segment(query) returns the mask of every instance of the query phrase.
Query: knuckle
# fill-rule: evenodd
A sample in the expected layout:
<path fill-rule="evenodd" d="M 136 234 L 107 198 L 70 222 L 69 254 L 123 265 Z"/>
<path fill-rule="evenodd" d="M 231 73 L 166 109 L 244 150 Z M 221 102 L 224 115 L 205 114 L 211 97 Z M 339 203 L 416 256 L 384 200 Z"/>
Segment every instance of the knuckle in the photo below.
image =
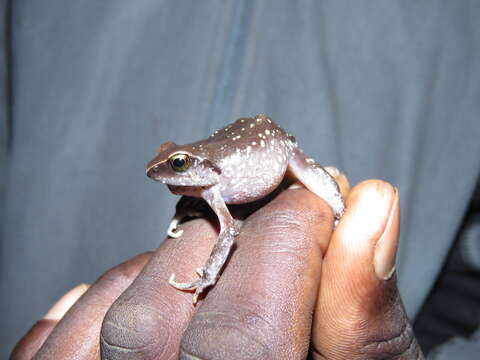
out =
<path fill-rule="evenodd" d="M 169 342 L 172 332 L 171 328 L 166 321 L 162 321 L 163 317 L 161 313 L 154 309 L 142 305 L 116 301 L 112 306 L 107 313 L 103 321 L 100 337 L 101 352 L 103 359 L 116 359 L 137 357 L 142 358 L 146 356 L 149 358 L 161 358 L 173 350 Z"/>
<path fill-rule="evenodd" d="M 280 235 L 293 234 L 304 232 L 308 222 L 301 212 L 291 208 L 287 209 L 274 209 L 270 211 L 265 211 L 263 217 L 255 219 L 259 224 L 263 230 L 262 233 L 267 235 L 274 234 L 276 237 Z"/>
<path fill-rule="evenodd" d="M 412 359 L 421 358 L 421 352 L 415 337 L 411 324 L 407 320 L 396 332 L 392 333 L 387 336 L 382 338 L 370 339 L 364 345 L 361 352 L 362 353 L 368 356 L 375 356 L 375 358 L 388 359 Z"/>
<path fill-rule="evenodd" d="M 309 215 L 305 213 L 300 213 L 292 209 L 280 209 L 269 212 L 255 224 L 252 224 L 254 229 L 261 229 L 254 232 L 257 236 L 261 236 L 262 240 L 252 245 L 256 248 L 256 251 L 270 253 L 275 253 L 277 260 L 283 259 L 287 261 L 294 259 L 305 260 L 313 246 L 317 246 L 316 230 L 311 228 L 317 225 L 308 219 Z"/>
<path fill-rule="evenodd" d="M 285 196 L 282 202 L 278 202 L 277 206 L 282 207 L 284 206 L 296 212 L 301 217 L 305 219 L 305 221 L 316 223 L 320 220 L 324 222 L 333 222 L 333 212 L 327 201 L 321 196 L 317 195 L 306 189 L 305 189 L 288 192 L 284 192 Z"/>
<path fill-rule="evenodd" d="M 265 322 L 263 318 L 251 313 L 246 316 L 241 317 L 233 316 L 224 312 L 206 312 L 198 313 L 184 334 L 181 344 L 180 351 L 180 359 L 274 359 L 274 346 L 271 342 L 267 340 L 265 332 L 261 332 L 253 329 L 253 325 Z"/>
<path fill-rule="evenodd" d="M 120 285 L 130 284 L 137 276 L 139 271 L 138 260 L 147 257 L 151 255 L 150 251 L 145 253 L 141 254 L 130 260 L 120 264 L 110 269 L 101 276 L 97 281 L 98 282 L 114 283 Z"/>

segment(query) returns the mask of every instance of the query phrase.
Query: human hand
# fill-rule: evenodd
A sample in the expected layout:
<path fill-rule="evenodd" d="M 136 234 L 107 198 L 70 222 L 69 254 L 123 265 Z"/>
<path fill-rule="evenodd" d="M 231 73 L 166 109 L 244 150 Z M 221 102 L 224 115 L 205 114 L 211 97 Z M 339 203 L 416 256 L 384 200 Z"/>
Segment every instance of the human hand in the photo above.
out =
<path fill-rule="evenodd" d="M 312 329 L 312 358 L 316 360 L 331 359 L 424 359 L 406 314 L 397 288 L 395 268 L 395 259 L 400 227 L 400 208 L 398 191 L 389 184 L 378 180 L 369 180 L 358 185 L 351 190 L 346 199 L 347 211 L 333 234 L 328 250 L 323 259 L 319 296 L 316 304 Z"/>
<path fill-rule="evenodd" d="M 196 307 L 192 306 L 192 295 L 172 288 L 167 281 L 171 273 L 175 273 L 181 281 L 190 279 L 196 268 L 202 266 L 217 236 L 214 225 L 203 218 L 182 225 L 184 233 L 181 239 L 167 239 L 155 253 L 141 255 L 106 273 L 80 298 L 52 331 L 55 321 L 50 320 L 49 326 L 36 325 L 17 346 L 13 358 L 26 359 L 36 352 L 38 359 L 98 359 L 101 353 L 104 359 L 144 358 L 167 359 L 179 357 L 183 359 L 305 359 L 310 347 L 313 359 L 368 359 L 375 358 L 416 359 L 422 356 L 400 301 L 394 275 L 385 281 L 393 266 L 398 232 L 398 195 L 390 185 L 379 181 L 364 182 L 349 191 L 346 179 L 341 175 L 338 179 L 347 203 L 347 211 L 332 236 L 333 215 L 325 203 L 305 189 L 285 191 L 246 220 L 237 239 L 237 246 L 219 281 Z"/>

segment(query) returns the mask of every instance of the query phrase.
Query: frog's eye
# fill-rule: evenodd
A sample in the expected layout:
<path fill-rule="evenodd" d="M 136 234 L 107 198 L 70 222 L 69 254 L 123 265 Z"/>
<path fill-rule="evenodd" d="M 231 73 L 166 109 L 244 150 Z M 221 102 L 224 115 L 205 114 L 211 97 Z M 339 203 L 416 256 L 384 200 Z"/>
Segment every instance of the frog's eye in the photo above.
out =
<path fill-rule="evenodd" d="M 169 162 L 173 170 L 177 172 L 183 172 L 187 170 L 190 167 L 191 163 L 191 159 L 189 155 L 182 153 L 178 153 L 173 155 L 169 158 Z"/>

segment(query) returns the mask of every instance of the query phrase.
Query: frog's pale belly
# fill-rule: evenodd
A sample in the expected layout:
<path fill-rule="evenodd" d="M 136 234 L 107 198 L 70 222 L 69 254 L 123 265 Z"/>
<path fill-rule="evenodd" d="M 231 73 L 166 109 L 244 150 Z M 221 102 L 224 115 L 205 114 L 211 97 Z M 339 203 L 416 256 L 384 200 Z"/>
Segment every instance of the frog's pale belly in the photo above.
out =
<path fill-rule="evenodd" d="M 247 176 L 235 179 L 236 181 L 235 185 L 229 186 L 221 186 L 220 190 L 222 197 L 227 204 L 241 204 L 256 201 L 266 196 L 276 189 L 283 179 L 286 169 L 286 167 L 282 171 L 263 177 L 259 176 L 255 177 Z"/>
<path fill-rule="evenodd" d="M 219 166 L 222 170 L 219 181 L 219 189 L 225 202 L 231 204 L 238 204 L 251 202 L 266 196 L 274 190 L 282 181 L 288 166 L 292 151 L 295 146 L 288 138 L 284 132 L 268 127 L 232 143 L 225 150 L 224 156 L 220 157 Z"/>
<path fill-rule="evenodd" d="M 269 194 L 279 185 L 283 178 L 287 169 L 288 162 L 287 155 L 280 151 L 278 152 L 266 152 L 254 154 L 244 163 L 238 163 L 234 160 L 228 165 L 223 163 L 223 169 L 219 184 L 220 192 L 223 198 L 227 204 L 242 204 L 258 200 Z M 227 158 L 224 162 L 228 162 Z"/>

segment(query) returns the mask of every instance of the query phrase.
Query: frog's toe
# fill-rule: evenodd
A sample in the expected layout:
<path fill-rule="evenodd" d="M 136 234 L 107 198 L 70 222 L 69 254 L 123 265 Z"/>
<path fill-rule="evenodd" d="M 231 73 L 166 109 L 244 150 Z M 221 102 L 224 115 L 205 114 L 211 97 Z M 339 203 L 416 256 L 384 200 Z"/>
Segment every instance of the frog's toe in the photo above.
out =
<path fill-rule="evenodd" d="M 175 274 L 172 274 L 169 279 L 169 284 L 176 288 L 180 290 L 196 290 L 201 281 L 201 279 L 199 279 L 193 282 L 189 283 L 179 283 L 175 281 L 174 282 Z"/>
<path fill-rule="evenodd" d="M 168 227 L 167 234 L 169 236 L 173 238 L 178 238 L 183 234 L 183 230 L 179 230 L 177 227 L 180 221 L 180 218 L 176 216 L 171 220 L 171 221 Z"/>
<path fill-rule="evenodd" d="M 175 238 L 180 238 L 184 231 L 180 229 L 180 230 L 176 228 L 172 228 L 172 229 L 169 228 L 167 232 L 167 235 L 170 237 Z"/>
<path fill-rule="evenodd" d="M 207 287 L 211 286 L 216 282 L 212 280 L 204 278 L 203 277 L 190 283 L 178 283 L 174 281 L 175 276 L 173 273 L 169 279 L 169 284 L 177 289 L 182 290 L 195 290 L 193 298 L 193 304 L 196 304 L 199 296 Z M 203 276 L 204 272 L 202 268 L 198 268 L 197 272 L 200 276 Z M 200 274 L 201 271 L 201 275 Z"/>
<path fill-rule="evenodd" d="M 192 300 L 192 302 L 195 306 L 196 302 L 197 304 L 198 298 L 203 291 L 203 288 L 197 288 L 194 294 Z"/>

